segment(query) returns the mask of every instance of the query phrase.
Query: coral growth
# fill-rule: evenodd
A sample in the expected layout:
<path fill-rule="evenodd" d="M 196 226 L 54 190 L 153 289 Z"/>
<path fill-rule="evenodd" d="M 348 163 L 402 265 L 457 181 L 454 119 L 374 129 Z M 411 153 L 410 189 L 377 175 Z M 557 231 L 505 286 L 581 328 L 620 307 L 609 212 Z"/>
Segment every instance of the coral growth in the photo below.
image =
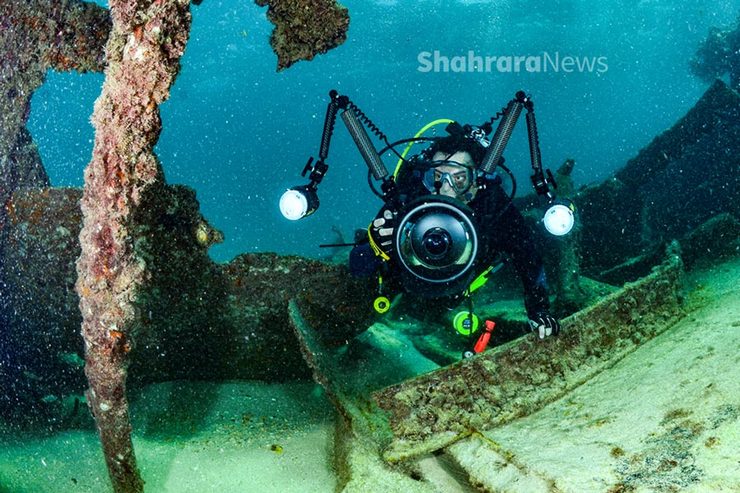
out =
<path fill-rule="evenodd" d="M 315 55 L 323 53 L 342 44 L 345 40 L 349 24 L 349 16 L 346 8 L 337 4 L 335 0 L 255 0 L 259 6 L 268 6 L 267 18 L 276 26 L 270 38 L 270 43 L 278 57 L 278 70 L 286 69 L 299 60 L 312 60 Z"/>
<path fill-rule="evenodd" d="M 90 383 L 88 402 L 95 417 L 114 490 L 118 492 L 142 491 L 143 483 L 138 472 L 130 436 L 126 384 L 129 350 L 135 342 L 138 321 L 136 303 L 141 289 L 149 275 L 145 261 L 137 252 L 137 244 L 143 237 L 137 216 L 148 195 L 157 195 L 164 184 L 162 171 L 153 150 L 162 129 L 158 106 L 165 100 L 179 70 L 179 60 L 184 51 L 189 34 L 191 18 L 188 1 L 168 0 L 149 2 L 130 0 L 110 0 L 112 28 L 106 48 L 107 59 L 106 78 L 101 95 L 96 103 L 92 119 L 96 134 L 92 160 L 85 172 L 85 186 L 82 199 L 83 225 L 80 235 L 81 254 L 77 264 L 78 279 L 76 288 L 79 295 L 86 354 L 86 374 Z"/>

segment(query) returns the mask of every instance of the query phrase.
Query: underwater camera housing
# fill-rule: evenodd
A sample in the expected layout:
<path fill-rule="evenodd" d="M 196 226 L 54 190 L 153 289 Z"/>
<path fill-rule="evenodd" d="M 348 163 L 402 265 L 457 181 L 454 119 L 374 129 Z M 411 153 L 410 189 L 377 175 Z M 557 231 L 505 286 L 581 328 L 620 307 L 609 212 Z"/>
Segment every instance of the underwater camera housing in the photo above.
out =
<path fill-rule="evenodd" d="M 477 229 L 472 210 L 458 200 L 443 196 L 434 195 L 422 197 L 409 203 L 405 213 L 399 215 L 398 225 L 395 229 L 393 250 L 397 263 L 403 267 L 401 278 L 406 288 L 423 296 L 443 297 L 463 291 L 475 273 L 474 268 L 479 248 Z"/>
<path fill-rule="evenodd" d="M 512 187 L 509 204 L 516 194 L 516 181 L 512 172 L 504 164 L 503 154 L 521 113 L 526 109 L 526 119 L 532 169 L 531 181 L 537 195 L 546 199 L 549 208 L 542 225 L 553 235 L 565 235 L 573 228 L 575 207 L 556 198 L 554 191 L 557 186 L 551 172 L 542 168 L 534 106 L 531 98 L 521 91 L 500 111 L 480 126 L 462 125 L 449 119 L 435 120 L 426 125 L 413 137 L 391 143 L 383 132 L 347 97 L 332 89 L 325 118 L 317 162 L 310 158 L 304 168 L 302 176 L 310 175 L 308 185 L 293 187 L 284 194 L 281 210 L 288 219 L 298 219 L 309 215 L 317 209 L 319 204 L 317 189 L 328 169 L 326 161 L 338 113 L 361 154 L 368 168 L 368 182 L 372 191 L 384 202 L 385 208 L 395 219 L 392 240 L 387 236 L 378 244 L 371 243 L 376 255 L 401 267 L 401 276 L 406 288 L 428 297 L 444 297 L 455 291 L 459 293 L 474 276 L 479 249 L 479 237 L 473 212 L 461 201 L 438 194 L 415 199 L 402 191 L 401 177 L 404 166 L 408 167 L 418 156 L 406 157 L 413 145 L 420 142 L 435 142 L 437 138 L 422 136 L 428 129 L 444 123 L 448 134 L 477 142 L 486 151 L 474 173 L 475 185 L 480 189 L 490 185 L 497 169 L 502 169 L 511 177 Z M 387 152 L 392 152 L 399 158 L 394 174 L 389 173 L 381 157 Z M 387 146 L 378 151 L 369 137 L 366 127 Z M 405 150 L 400 154 L 395 148 L 406 143 Z M 498 125 L 492 137 L 488 138 L 497 119 Z M 321 246 L 358 246 L 353 243 Z M 374 184 L 373 180 L 380 183 L 379 191 Z"/>

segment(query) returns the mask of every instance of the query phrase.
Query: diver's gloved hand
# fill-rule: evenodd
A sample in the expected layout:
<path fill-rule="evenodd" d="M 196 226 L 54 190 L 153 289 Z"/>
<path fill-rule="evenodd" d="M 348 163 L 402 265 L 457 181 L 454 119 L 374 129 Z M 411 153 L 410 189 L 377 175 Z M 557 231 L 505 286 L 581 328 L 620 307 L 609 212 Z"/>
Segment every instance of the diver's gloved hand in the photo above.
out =
<path fill-rule="evenodd" d="M 557 336 L 560 331 L 560 322 L 546 311 L 542 311 L 529 318 L 529 324 L 532 331 L 537 333 L 540 339 L 551 336 Z"/>
<path fill-rule="evenodd" d="M 370 236 L 377 247 L 387 254 L 392 250 L 393 236 L 396 220 L 394 213 L 389 209 L 383 208 L 373 221 L 370 227 Z"/>

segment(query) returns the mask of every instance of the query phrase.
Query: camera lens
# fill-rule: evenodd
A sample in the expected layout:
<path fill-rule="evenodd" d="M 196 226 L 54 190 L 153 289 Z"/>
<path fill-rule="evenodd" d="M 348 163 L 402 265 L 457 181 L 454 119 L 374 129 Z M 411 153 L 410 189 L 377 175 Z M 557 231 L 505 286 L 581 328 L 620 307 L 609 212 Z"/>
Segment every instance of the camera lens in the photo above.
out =
<path fill-rule="evenodd" d="M 472 268 L 477 257 L 478 243 L 472 212 L 465 205 L 447 197 L 432 196 L 420 199 L 410 204 L 407 211 L 402 211 L 394 237 L 395 254 L 402 268 L 401 274 L 404 285 L 415 292 L 432 298 L 446 296 L 470 281 L 470 277 L 474 272 Z"/>
<path fill-rule="evenodd" d="M 435 228 L 428 231 L 424 236 L 422 243 L 429 256 L 433 258 L 439 258 L 445 255 L 449 250 L 451 243 L 451 238 L 448 232 L 441 228 Z"/>

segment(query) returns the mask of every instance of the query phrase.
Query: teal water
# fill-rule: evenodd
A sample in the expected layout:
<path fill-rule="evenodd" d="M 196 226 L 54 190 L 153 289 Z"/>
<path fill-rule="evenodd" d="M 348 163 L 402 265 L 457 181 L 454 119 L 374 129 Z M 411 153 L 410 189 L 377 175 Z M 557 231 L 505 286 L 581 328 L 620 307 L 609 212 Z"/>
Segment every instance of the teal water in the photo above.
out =
<path fill-rule="evenodd" d="M 709 85 L 689 71 L 689 61 L 712 26 L 730 27 L 740 14 L 740 0 L 677 3 L 664 0 L 551 1 L 477 0 L 346 0 L 351 20 L 347 42 L 310 62 L 299 62 L 281 73 L 268 40 L 273 27 L 266 19 L 265 10 L 246 0 L 205 0 L 193 8 L 193 27 L 178 79 L 162 109 L 163 129 L 156 151 L 169 182 L 195 188 L 205 219 L 225 233 L 225 243 L 210 248 L 212 258 L 223 263 L 241 253 L 270 251 L 316 257 L 326 254 L 317 245 L 337 241 L 337 229 L 350 241 L 353 229 L 365 227 L 381 204 L 367 187 L 367 169 L 342 123 L 338 121 L 329 160 L 330 170 L 320 187 L 321 209 L 308 219 L 290 223 L 278 213 L 278 200 L 285 188 L 306 182 L 299 174 L 309 156 L 317 156 L 329 90 L 336 89 L 348 96 L 393 140 L 409 137 L 430 120 L 449 117 L 466 123 L 483 123 L 523 89 L 535 99 L 544 165 L 555 169 L 568 157 L 578 161 L 573 176 L 577 185 L 602 182 L 691 109 Z M 340 437 L 330 396 L 313 382 L 163 382 L 130 391 L 134 442 L 148 491 L 333 492 L 342 481 Z M 109 491 L 108 476 L 90 415 L 76 408 L 69 425 L 49 422 L 26 434 L 0 426 L 0 493 Z M 90 158 L 94 135 L 89 120 L 104 75 L 48 72 L 46 83 L 34 94 L 29 126 L 54 186 L 82 186 L 83 171 Z M 465 342 L 454 333 L 426 338 L 436 328 L 392 315 L 337 352 L 346 377 L 356 388 L 382 386 L 436 368 L 443 361 L 458 361 Z M 519 70 L 424 72 L 418 57 L 437 51 L 442 56 L 572 57 L 595 64 L 595 69 L 533 71 Z M 722 331 L 738 327 L 737 310 L 726 310 L 737 298 L 737 268 L 711 270 L 692 286 L 694 297 L 717 301 L 705 314 L 687 316 L 682 326 L 709 327 L 700 333 L 724 341 Z M 21 339 L 6 338 L 5 313 L 0 316 L 1 361 L 26 388 L 37 384 L 38 377 L 15 363 L 41 366 L 54 358 L 74 354 L 39 343 L 36 361 L 24 361 L 14 353 L 20 344 L 53 339 L 54 331 L 77 334 L 80 327 L 61 323 L 47 333 L 25 326 Z M 736 480 L 724 464 L 737 462 L 732 439 L 738 435 L 737 419 L 715 435 L 713 428 L 697 439 L 708 478 L 697 491 L 708 491 Z M 713 361 L 698 351 L 689 359 L 704 402 L 697 399 L 696 409 L 724 406 L 737 416 L 736 383 L 730 370 L 705 386 L 701 358 L 727 368 L 732 355 L 728 349 Z M 517 178 L 521 196 L 529 191 L 529 153 L 523 118 L 505 155 Z M 661 419 L 644 398 L 640 406 L 626 405 L 628 425 L 611 429 L 615 436 L 630 435 L 630 423 Z M 575 467 L 562 468 L 563 458 L 575 460 L 585 453 L 547 446 L 551 466 L 566 476 L 574 476 Z M 517 312 L 526 328 L 517 284 L 517 299 L 502 298 L 499 313 Z M 684 395 L 667 389 L 665 409 L 683 406 Z M 258 357 L 272 349 L 249 345 L 249 333 L 241 356 Z M 263 364 L 282 369 L 286 364 L 279 346 Z M 207 351 L 212 327 L 192 327 Z M 598 465 L 616 470 L 622 465 L 614 454 Z M 521 450 L 534 449 L 533 465 L 546 456 L 526 441 Z M 298 345 L 287 326 L 284 344 L 293 351 Z M 593 479 L 592 467 L 577 460 L 583 477 Z M 711 176 L 708 165 L 697 159 L 699 171 Z M 70 371 L 82 374 L 79 354 Z M 41 400 L 49 405 L 58 397 L 50 394 Z M 548 427 L 541 441 L 553 440 Z M 597 446 L 602 446 L 601 433 L 594 433 Z M 382 487 L 354 491 L 393 491 Z M 638 458 L 641 449 L 626 451 Z M 388 168 L 396 163 L 387 155 Z"/>
<path fill-rule="evenodd" d="M 687 63 L 711 26 L 730 26 L 740 9 L 740 0 L 703 2 L 631 1 L 476 1 L 345 1 L 352 17 L 347 41 L 341 47 L 276 74 L 276 58 L 267 41 L 273 26 L 265 19 L 264 9 L 244 1 L 206 0 L 193 10 L 193 27 L 180 75 L 162 112 L 164 128 L 157 150 L 169 182 L 186 184 L 196 189 L 204 216 L 225 233 L 226 241 L 210 250 L 214 259 L 224 261 L 242 252 L 263 251 L 319 256 L 318 243 L 336 241 L 331 227 L 338 227 L 348 237 L 355 228 L 364 228 L 380 204 L 366 186 L 366 168 L 340 122 L 328 161 L 331 168 L 320 189 L 321 212 L 296 224 L 281 219 L 276 203 L 284 188 L 303 182 L 298 175 L 309 155 L 317 155 L 328 90 L 336 88 L 357 103 L 393 140 L 413 135 L 425 123 L 440 116 L 479 124 L 500 109 L 521 88 L 532 94 L 536 104 L 544 164 L 555 169 L 569 156 L 577 160 L 574 177 L 578 184 L 603 180 L 691 107 L 708 85 L 691 74 Z M 30 126 L 54 186 L 81 186 L 83 170 L 91 155 L 93 132 L 88 120 L 104 76 L 49 73 L 47 83 L 34 95 Z M 605 57 L 607 72 L 565 73 L 421 73 L 417 56 L 435 50 L 446 56 L 466 55 L 470 49 L 483 56 L 554 55 L 594 58 Z M 529 160 L 523 121 L 505 154 L 523 189 L 527 189 Z"/>

